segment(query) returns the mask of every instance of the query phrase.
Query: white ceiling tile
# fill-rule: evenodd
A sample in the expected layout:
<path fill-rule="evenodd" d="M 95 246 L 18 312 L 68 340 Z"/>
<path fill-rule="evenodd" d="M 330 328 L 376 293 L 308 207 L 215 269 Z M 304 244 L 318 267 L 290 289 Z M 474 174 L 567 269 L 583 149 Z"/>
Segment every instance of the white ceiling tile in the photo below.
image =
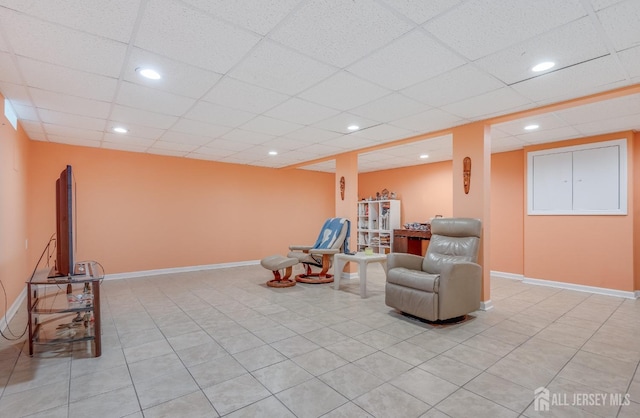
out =
<path fill-rule="evenodd" d="M 297 123 L 305 125 L 309 125 L 336 115 L 340 113 L 338 110 L 306 101 L 298 98 L 294 97 L 279 105 L 265 113 L 266 116 Z"/>
<path fill-rule="evenodd" d="M 297 10 L 280 26 L 270 34 L 271 38 L 298 51 L 308 55 L 314 56 L 323 61 L 342 68 L 383 46 L 411 29 L 412 25 L 372 0 L 347 1 L 339 0 L 310 0 Z"/>
<path fill-rule="evenodd" d="M 612 41 L 616 50 L 620 51 L 632 47 L 640 46 L 640 36 L 638 26 L 640 19 L 640 3 L 636 0 L 629 0 L 617 4 L 597 12 L 597 16 L 608 36 Z"/>
<path fill-rule="evenodd" d="M 261 144 L 266 142 L 275 138 L 275 135 L 270 135 L 248 131 L 240 129 L 235 129 L 223 135 L 222 139 L 226 139 L 232 141 L 238 141 L 246 143 L 255 144 Z"/>
<path fill-rule="evenodd" d="M 331 146 L 342 149 L 343 151 L 360 149 L 372 146 L 377 145 L 375 142 L 365 138 L 352 135 L 344 135 L 344 136 L 331 140 L 323 142 L 324 145 Z"/>
<path fill-rule="evenodd" d="M 337 69 L 272 42 L 264 40 L 242 62 L 230 71 L 229 75 L 237 79 L 256 85 L 283 93 L 294 95 L 314 85 L 333 74 Z"/>
<path fill-rule="evenodd" d="M 157 129 L 167 129 L 173 125 L 179 118 L 175 116 L 170 116 L 162 114 L 116 104 L 113 108 L 110 119 L 115 123 L 121 124 L 125 124 L 126 126 L 137 125 L 148 127 L 153 127 Z"/>
<path fill-rule="evenodd" d="M 155 140 L 159 138 L 165 131 L 164 129 L 160 129 L 153 127 L 146 126 L 129 123 L 125 124 L 117 122 L 112 120 L 108 121 L 105 135 L 108 134 L 114 134 L 119 136 L 123 136 L 127 137 L 132 136 Z M 125 134 L 114 133 L 112 129 L 116 127 L 123 127 L 129 131 Z"/>
<path fill-rule="evenodd" d="M 511 84 L 540 75 L 531 71 L 532 67 L 540 62 L 551 61 L 556 63 L 554 70 L 574 65 L 609 53 L 606 44 L 601 40 L 600 35 L 589 17 L 585 17 L 537 37 L 518 44 L 480 59 L 474 62 L 479 66 L 505 83 Z"/>
<path fill-rule="evenodd" d="M 590 0 L 590 2 L 593 8 L 597 11 L 602 9 L 608 7 L 625 0 Z"/>
<path fill-rule="evenodd" d="M 504 152 L 511 151 L 519 149 L 523 149 L 526 144 L 525 142 L 513 136 L 503 138 L 495 139 L 492 138 L 491 143 L 491 152 L 494 153 Z"/>
<path fill-rule="evenodd" d="M 416 132 L 388 124 L 382 124 L 354 132 L 349 136 L 355 136 L 364 138 L 378 142 L 387 142 L 410 137 L 416 134 Z"/>
<path fill-rule="evenodd" d="M 259 41 L 260 37 L 247 31 L 243 30 L 177 2 L 169 0 L 149 0 L 136 37 L 135 46 L 190 64 L 221 73 L 225 73 L 231 68 Z"/>
<path fill-rule="evenodd" d="M 272 140 L 265 142 L 263 145 L 280 153 L 287 151 L 291 151 L 299 149 L 306 147 L 309 143 L 302 141 L 298 140 L 284 137 L 279 137 Z"/>
<path fill-rule="evenodd" d="M 230 131 L 233 128 L 187 119 L 181 119 L 170 129 L 173 131 L 211 138 L 216 138 Z"/>
<path fill-rule="evenodd" d="M 624 73 L 614 58 L 610 56 L 606 56 L 595 60 L 590 61 L 578 66 L 574 66 L 549 73 L 512 85 L 513 89 L 524 96 L 536 102 L 540 102 L 546 100 L 551 100 L 557 97 L 564 97 L 573 95 L 575 98 L 581 92 L 588 88 L 595 89 L 596 87 L 619 81 L 625 79 Z"/>
<path fill-rule="evenodd" d="M 205 94 L 219 81 L 222 75 L 215 72 L 206 70 L 173 60 L 167 58 L 138 48 L 132 48 L 131 54 L 127 60 L 123 74 L 123 80 L 183 96 L 194 98 L 200 98 Z M 156 70 L 163 77 L 159 80 L 151 80 L 143 77 L 135 71 L 138 68 L 150 68 Z"/>
<path fill-rule="evenodd" d="M 260 115 L 241 126 L 241 129 L 277 136 L 281 136 L 299 129 L 303 127 L 303 125 L 293 123 L 282 120 Z"/>
<path fill-rule="evenodd" d="M 26 131 L 28 138 L 31 140 L 43 142 L 50 142 L 45 133 L 43 132 Z"/>
<path fill-rule="evenodd" d="M 23 129 L 29 134 L 39 134 L 44 135 L 44 131 L 42 126 L 41 123 L 27 120 L 22 120 L 19 122 Z"/>
<path fill-rule="evenodd" d="M 79 139 L 84 139 L 92 141 L 101 141 L 104 132 L 95 130 L 75 128 L 67 126 L 44 123 L 43 127 L 47 135 L 50 136 L 65 137 Z"/>
<path fill-rule="evenodd" d="M 11 104 L 18 117 L 19 121 L 38 121 L 39 117 L 36 108 L 14 103 L 16 102 L 11 102 Z"/>
<path fill-rule="evenodd" d="M 194 105 L 195 101 L 194 99 L 169 93 L 149 87 L 144 86 L 128 82 L 122 82 L 117 95 L 116 102 L 121 105 L 173 116 L 181 116 L 190 108 Z"/>
<path fill-rule="evenodd" d="M 538 0 L 534 2 L 527 0 L 470 0 L 456 8 L 428 22 L 424 26 L 440 40 L 472 61 L 482 57 L 577 19 L 587 14 L 579 0 Z"/>
<path fill-rule="evenodd" d="M 155 139 L 144 138 L 128 134 L 126 135 L 119 134 L 113 133 L 105 133 L 103 140 L 103 148 L 105 142 L 114 145 L 118 145 L 127 147 L 132 146 L 136 147 L 140 151 L 144 151 L 139 148 L 144 148 L 144 150 L 152 145 L 155 141 Z"/>
<path fill-rule="evenodd" d="M 320 158 L 335 155 L 339 153 L 343 152 L 343 149 L 338 147 L 333 146 L 329 146 L 322 144 L 310 144 L 304 148 L 304 152 L 306 152 L 311 156 L 316 156 L 314 158 Z"/>
<path fill-rule="evenodd" d="M 575 125 L 575 129 L 584 135 L 595 135 L 620 131 L 631 130 L 640 131 L 640 113 L 630 115 L 626 115 L 605 120 L 598 121 L 594 121 L 582 124 Z"/>
<path fill-rule="evenodd" d="M 32 17 L 0 8 L 0 22 L 13 50 L 20 51 L 19 55 L 58 65 L 112 77 L 118 77 L 126 54 L 126 44 L 54 24 L 48 23 Z"/>
<path fill-rule="evenodd" d="M 295 131 L 285 135 L 285 137 L 303 141 L 307 143 L 313 143 L 320 142 L 338 137 L 343 134 L 323 129 L 316 128 L 314 127 L 308 126 Z"/>
<path fill-rule="evenodd" d="M 347 68 L 347 71 L 392 90 L 398 90 L 428 79 L 465 64 L 465 60 L 419 29 L 416 29 L 396 40 L 390 44 L 366 57 Z"/>
<path fill-rule="evenodd" d="M 179 143 L 164 141 L 157 141 L 150 147 L 149 152 L 151 152 L 154 150 L 159 150 L 178 151 L 183 153 L 190 152 L 198 148 L 200 146 L 196 144 L 184 143 Z"/>
<path fill-rule="evenodd" d="M 480 70 L 472 65 L 465 65 L 434 78 L 402 90 L 402 93 L 416 100 L 434 107 L 437 107 L 467 99 L 490 91 L 499 89 L 505 86 L 502 82 Z"/>
<path fill-rule="evenodd" d="M 531 105 L 530 101 L 510 88 L 506 87 L 488 93 L 448 105 L 442 107 L 443 110 L 467 119 L 476 119 L 483 116 L 486 116 L 501 112 L 508 113 L 519 110 L 524 106 Z"/>
<path fill-rule="evenodd" d="M 20 84 L 22 80 L 12 57 L 9 53 L 0 53 L 0 81 L 10 83 L 16 84 Z"/>
<path fill-rule="evenodd" d="M 128 41 L 132 33 L 140 4 L 140 0 L 115 0 L 95 2 L 80 0 L 32 1 L 18 0 L 2 0 L 3 6 L 35 16 L 43 20 L 63 25 L 72 28 L 124 42 Z"/>
<path fill-rule="evenodd" d="M 314 127 L 331 131 L 342 134 L 348 134 L 353 132 L 347 128 L 352 125 L 357 125 L 361 129 L 365 129 L 379 124 L 379 122 L 367 119 L 361 116 L 359 116 L 346 112 L 344 112 L 337 115 L 319 122 L 313 125 Z"/>
<path fill-rule="evenodd" d="M 382 122 L 387 122 L 406 117 L 428 110 L 429 106 L 398 93 L 392 93 L 392 94 L 372 101 L 349 111 L 351 113 L 362 116 L 369 119 Z"/>
<path fill-rule="evenodd" d="M 210 137 L 199 135 L 194 135 L 181 132 L 171 131 L 167 131 L 161 138 L 161 142 L 165 143 L 166 142 L 183 144 L 188 145 L 194 145 L 201 146 L 210 142 L 213 139 Z"/>
<path fill-rule="evenodd" d="M 252 147 L 254 145 L 246 142 L 241 142 L 236 140 L 220 139 L 219 138 L 213 140 L 205 145 L 206 147 L 210 148 L 223 150 L 228 151 L 237 152 L 246 150 Z M 211 155 L 211 153 L 208 154 Z"/>
<path fill-rule="evenodd" d="M 49 141 L 52 142 L 70 145 L 88 147 L 100 147 L 101 144 L 99 140 L 88 139 L 81 137 L 74 137 L 65 135 L 61 135 L 49 134 L 48 137 Z"/>
<path fill-rule="evenodd" d="M 340 71 L 328 79 L 307 90 L 299 96 L 303 98 L 329 107 L 337 108 L 341 110 L 347 110 L 364 104 L 391 93 L 389 90 L 382 88 L 343 71 Z"/>
<path fill-rule="evenodd" d="M 602 102 L 598 102 L 566 109 L 555 112 L 558 118 L 571 125 L 577 125 L 606 120 L 617 117 L 631 115 L 640 113 L 640 96 L 636 95 L 630 95 Z"/>
<path fill-rule="evenodd" d="M 18 64 L 25 79 L 29 80 L 30 87 L 38 88 L 68 94 L 79 97 L 90 98 L 103 101 L 110 101 L 114 98 L 117 82 L 116 78 L 108 77 L 46 63 L 27 58 L 18 58 Z"/>
<path fill-rule="evenodd" d="M 183 116 L 186 118 L 223 126 L 237 127 L 245 123 L 256 116 L 255 114 L 215 104 L 202 101 L 200 101 Z"/>
<path fill-rule="evenodd" d="M 524 133 L 516 137 L 528 144 L 535 144 L 542 143 L 565 140 L 575 138 L 580 136 L 580 134 L 574 127 L 567 126 L 536 132 Z"/>
<path fill-rule="evenodd" d="M 261 113 L 266 111 L 283 102 L 289 98 L 287 95 L 253 85 L 225 76 L 203 99 L 210 102 L 245 111 L 256 113 Z"/>
<path fill-rule="evenodd" d="M 198 148 L 194 151 L 188 154 L 187 157 L 193 158 L 197 158 L 201 159 L 204 157 L 216 157 L 218 158 L 223 157 L 227 157 L 237 152 L 232 150 L 227 150 L 215 147 L 202 146 Z"/>
<path fill-rule="evenodd" d="M 150 148 L 146 151 L 149 154 L 159 155 L 163 156 L 174 157 L 185 157 L 188 153 L 187 151 L 177 150 L 170 150 L 162 148 L 152 148 L 154 147 Z"/>
<path fill-rule="evenodd" d="M 39 115 L 43 123 L 58 125 L 72 125 L 78 128 L 96 131 L 104 131 L 106 124 L 106 120 L 104 119 L 88 117 L 44 109 L 39 109 Z"/>
<path fill-rule="evenodd" d="M 130 152 L 145 153 L 148 148 L 147 146 L 138 145 L 132 144 L 127 144 L 108 142 L 103 142 L 101 145 L 102 148 L 111 150 L 120 151 Z"/>
<path fill-rule="evenodd" d="M 546 114 L 536 115 L 498 124 L 492 125 L 492 133 L 494 128 L 495 128 L 509 135 L 519 135 L 529 133 L 524 128 L 529 125 L 537 125 L 540 127 L 534 131 L 536 132 L 540 132 L 548 130 L 567 126 L 568 124 L 554 114 Z"/>
<path fill-rule="evenodd" d="M 300 3 L 300 0 L 280 0 L 276 2 L 266 2 L 263 0 L 236 0 L 232 2 L 225 0 L 184 0 L 185 2 L 205 11 L 218 18 L 228 21 L 255 32 L 265 35 L 293 10 L 296 5 Z"/>
<path fill-rule="evenodd" d="M 93 100 L 72 96 L 40 89 L 29 88 L 29 92 L 36 107 L 46 109 L 92 117 L 101 118 L 107 118 L 109 112 L 110 104 L 107 102 Z"/>
<path fill-rule="evenodd" d="M 307 165 L 303 166 L 298 169 L 302 169 L 312 171 L 318 171 L 322 172 L 335 173 L 336 169 L 336 165 L 335 160 L 331 160 L 323 162 L 309 165 Z"/>
<path fill-rule="evenodd" d="M 618 56 L 622 64 L 624 69 L 630 77 L 635 78 L 640 77 L 640 46 L 634 48 L 630 48 L 624 51 L 619 52 Z"/>
<path fill-rule="evenodd" d="M 462 0 L 436 0 L 424 1 L 402 0 L 382 0 L 387 4 L 397 10 L 408 18 L 419 24 L 421 24 L 434 17 L 460 4 Z"/>
<path fill-rule="evenodd" d="M 432 109 L 427 111 L 411 116 L 393 121 L 392 125 L 417 132 L 424 133 L 430 132 L 456 125 L 461 123 L 464 119 L 439 109 Z"/>

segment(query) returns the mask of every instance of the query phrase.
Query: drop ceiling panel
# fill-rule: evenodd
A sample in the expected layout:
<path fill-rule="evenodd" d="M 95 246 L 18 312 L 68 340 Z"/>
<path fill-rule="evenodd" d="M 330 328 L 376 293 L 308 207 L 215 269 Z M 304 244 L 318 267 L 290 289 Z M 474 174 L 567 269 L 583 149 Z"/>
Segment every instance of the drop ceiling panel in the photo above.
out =
<path fill-rule="evenodd" d="M 331 160 L 329 161 L 325 161 L 325 162 L 308 165 L 301 167 L 301 169 L 303 169 L 311 171 L 317 171 L 324 172 L 335 173 L 336 169 L 336 167 L 335 160 Z"/>
<path fill-rule="evenodd" d="M 567 123 L 554 114 L 541 114 L 503 123 L 492 125 L 492 129 L 496 128 L 505 133 L 511 135 L 519 135 L 529 133 L 524 128 L 529 125 L 540 125 L 536 132 L 540 132 L 548 130 L 567 126 Z"/>
<path fill-rule="evenodd" d="M 280 153 L 287 151 L 302 149 L 309 144 L 302 141 L 284 137 L 278 137 L 274 139 L 266 142 L 262 144 L 272 150 L 276 151 Z"/>
<path fill-rule="evenodd" d="M 344 135 L 352 132 L 347 128 L 352 125 L 357 125 L 361 129 L 365 129 L 379 124 L 379 122 L 372 120 L 346 112 L 344 112 L 337 115 L 319 122 L 313 125 L 314 127 L 339 133 Z"/>
<path fill-rule="evenodd" d="M 253 85 L 228 77 L 223 77 L 203 99 L 209 102 L 253 113 L 262 113 L 287 100 L 290 96 Z"/>
<path fill-rule="evenodd" d="M 166 115 L 163 114 L 115 104 L 113 108 L 110 119 L 115 123 L 124 123 L 128 128 L 133 124 L 148 127 L 153 127 L 160 130 L 168 129 L 170 127 L 178 120 L 178 117 Z"/>
<path fill-rule="evenodd" d="M 47 22 L 5 9 L 0 8 L 0 22 L 13 49 L 19 51 L 19 55 L 62 66 L 113 77 L 118 77 L 126 54 L 126 44 Z"/>
<path fill-rule="evenodd" d="M 0 53 L 0 81 L 5 82 L 16 84 L 20 84 L 22 80 L 19 72 L 18 72 L 12 57 L 9 53 Z"/>
<path fill-rule="evenodd" d="M 221 75 L 212 71 L 209 71 L 163 57 L 153 53 L 136 48 L 132 48 L 131 56 L 129 58 L 125 67 L 123 78 L 126 81 L 175 94 L 195 98 L 200 98 L 212 88 L 220 79 Z M 146 79 L 136 72 L 136 68 L 151 68 L 161 73 L 163 79 L 159 80 L 154 80 Z"/>
<path fill-rule="evenodd" d="M 187 134 L 180 132 L 170 131 L 163 134 L 160 140 L 163 144 L 168 142 L 189 145 L 194 145 L 201 146 L 206 144 L 212 141 L 212 138 L 207 136 Z"/>
<path fill-rule="evenodd" d="M 250 149 L 253 145 L 249 143 L 234 140 L 222 139 L 218 138 L 213 140 L 205 145 L 209 148 L 219 149 L 227 151 L 238 152 Z M 211 153 L 208 154 L 211 155 Z"/>
<path fill-rule="evenodd" d="M 255 145 L 262 144 L 266 142 L 275 138 L 275 135 L 270 135 L 248 131 L 240 129 L 234 129 L 229 132 L 225 134 L 220 138 L 225 139 L 232 141 L 238 141 Z"/>
<path fill-rule="evenodd" d="M 96 141 L 100 141 L 102 139 L 103 133 L 102 131 L 69 127 L 67 126 L 44 123 L 43 127 L 47 135 L 47 136 L 51 136 L 72 138 L 80 140 Z"/>
<path fill-rule="evenodd" d="M 147 146 L 136 145 L 132 144 L 123 144 L 107 142 L 102 142 L 101 148 L 106 149 L 118 151 L 145 153 L 148 148 Z"/>
<path fill-rule="evenodd" d="M 621 51 L 628 48 L 638 46 L 640 43 L 638 32 L 638 22 L 640 22 L 640 3 L 636 0 L 628 0 L 614 5 L 603 10 L 597 12 L 597 16 L 609 38 L 613 43 L 616 50 Z"/>
<path fill-rule="evenodd" d="M 216 0 L 183 0 L 187 3 L 193 6 L 219 18 L 235 24 L 249 30 L 265 35 L 279 23 L 296 5 L 300 3 L 300 0 L 279 0 L 276 2 L 266 2 L 263 0 L 244 0 L 240 1 Z"/>
<path fill-rule="evenodd" d="M 618 131 L 631 130 L 640 131 L 640 113 L 638 114 L 622 116 L 600 121 L 594 121 L 583 124 L 576 125 L 575 129 L 584 135 L 595 135 Z"/>
<path fill-rule="evenodd" d="M 66 113 L 45 109 L 40 109 L 38 113 L 41 119 L 44 123 L 58 125 L 74 126 L 82 129 L 86 129 L 96 131 L 104 131 L 106 124 L 106 120 L 104 119 L 90 117 Z"/>
<path fill-rule="evenodd" d="M 347 1 L 339 0 L 312 0 L 295 10 L 284 23 L 270 34 L 273 39 L 302 53 L 316 57 L 324 62 L 343 68 L 402 35 L 411 29 L 413 26 L 373 0 Z"/>
<path fill-rule="evenodd" d="M 550 61 L 556 63 L 555 69 L 567 67 L 608 54 L 609 52 L 605 44 L 601 39 L 597 30 L 589 17 L 586 17 L 551 31 L 539 37 L 528 40 L 475 61 L 477 65 L 508 85 L 540 75 L 531 71 L 532 67 L 541 62 Z"/>
<path fill-rule="evenodd" d="M 322 142 L 325 145 L 331 146 L 342 149 L 343 152 L 349 150 L 354 150 L 364 148 L 375 145 L 375 142 L 365 138 L 352 135 L 345 135 L 345 136 Z"/>
<path fill-rule="evenodd" d="M 18 58 L 18 65 L 31 87 L 62 93 L 66 93 L 78 97 L 91 98 L 102 101 L 112 101 L 117 83 L 117 79 L 59 66 L 27 58 Z"/>
<path fill-rule="evenodd" d="M 137 34 L 135 43 L 137 47 L 193 65 L 221 73 L 225 73 L 231 68 L 260 40 L 259 36 L 195 10 L 180 3 L 169 0 L 150 0 L 147 4 L 144 15 Z"/>
<path fill-rule="evenodd" d="M 590 0 L 590 2 L 595 11 L 597 11 L 611 6 L 615 4 L 626 0 Z"/>
<path fill-rule="evenodd" d="M 634 82 L 638 82 L 640 77 L 640 46 L 628 49 L 617 54 L 625 70 L 630 77 L 635 78 Z"/>
<path fill-rule="evenodd" d="M 172 116 L 179 116 L 185 113 L 188 109 L 194 105 L 195 101 L 194 99 L 169 93 L 137 84 L 126 82 L 122 82 L 120 86 L 116 100 L 116 103 L 125 106 L 132 107 L 152 112 L 164 114 Z"/>
<path fill-rule="evenodd" d="M 193 158 L 199 158 L 203 156 L 214 157 L 220 158 L 221 157 L 226 157 L 232 155 L 236 153 L 236 151 L 223 149 L 216 147 L 203 146 L 198 148 L 194 151 L 189 154 L 188 157 Z"/>
<path fill-rule="evenodd" d="M 146 153 L 157 155 L 175 157 L 185 157 L 189 153 L 184 151 L 178 150 L 171 150 L 160 148 L 149 148 Z"/>
<path fill-rule="evenodd" d="M 388 124 L 381 124 L 362 130 L 355 132 L 349 135 L 365 138 L 377 142 L 387 142 L 390 140 L 397 140 L 416 135 L 418 132 L 398 127 Z"/>
<path fill-rule="evenodd" d="M 172 131 L 176 131 L 178 133 L 184 133 L 211 138 L 217 138 L 230 131 L 233 128 L 187 119 L 180 119 L 176 124 L 171 127 Z"/>
<path fill-rule="evenodd" d="M 268 116 L 291 122 L 296 122 L 305 125 L 309 125 L 336 115 L 340 113 L 338 110 L 334 109 L 304 100 L 294 97 L 279 105 L 264 114 Z"/>
<path fill-rule="evenodd" d="M 633 115 L 640 113 L 640 96 L 636 95 L 633 95 L 609 100 L 603 103 L 595 103 L 584 105 L 555 112 L 560 119 L 571 125 L 579 125 L 613 118 L 621 116 Z"/>
<path fill-rule="evenodd" d="M 448 127 L 457 125 L 464 121 L 464 119 L 452 114 L 439 109 L 432 109 L 409 117 L 396 120 L 390 124 L 406 129 L 419 132 L 431 132 Z"/>
<path fill-rule="evenodd" d="M 69 136 L 62 134 L 64 135 L 48 135 L 48 139 L 52 142 L 76 146 L 91 147 L 97 148 L 101 146 L 100 141 L 83 138 Z"/>
<path fill-rule="evenodd" d="M 509 137 L 494 139 L 492 137 L 491 145 L 491 149 L 492 153 L 506 152 L 521 149 L 527 144 L 523 141 L 515 137 L 509 136 Z"/>
<path fill-rule="evenodd" d="M 308 126 L 298 130 L 285 135 L 285 137 L 293 139 L 302 141 L 306 143 L 315 143 L 320 142 L 338 137 L 342 135 L 342 134 L 324 129 L 316 128 Z"/>
<path fill-rule="evenodd" d="M 157 141 L 149 148 L 149 152 L 154 152 L 157 150 L 177 151 L 183 154 L 192 151 L 198 148 L 198 145 L 186 143 L 177 143 L 165 141 Z"/>
<path fill-rule="evenodd" d="M 140 3 L 140 0 L 116 0 L 96 2 L 89 2 L 81 0 L 31 1 L 19 0 L 3 0 L 2 5 L 11 9 L 20 11 L 26 14 L 30 14 L 44 20 L 82 31 L 124 42 L 127 42 L 132 32 Z"/>
<path fill-rule="evenodd" d="M 241 126 L 241 129 L 277 136 L 281 136 L 299 129 L 304 126 L 278 119 L 260 115 Z"/>
<path fill-rule="evenodd" d="M 484 93 L 502 88 L 506 85 L 494 77 L 484 72 L 472 65 L 465 65 L 441 75 L 410 87 L 401 91 L 404 94 L 414 99 L 434 107 L 438 107 L 480 95 Z"/>
<path fill-rule="evenodd" d="M 562 69 L 513 85 L 513 89 L 524 96 L 536 102 L 540 102 L 560 97 L 576 97 L 587 88 L 596 91 L 598 87 L 626 79 L 625 75 L 617 61 L 612 56 L 606 56 L 580 65 Z"/>
<path fill-rule="evenodd" d="M 328 77 L 337 69 L 270 41 L 263 41 L 238 65 L 230 71 L 229 76 L 256 85 L 287 94 L 294 95 Z"/>
<path fill-rule="evenodd" d="M 419 1 L 395 0 L 382 0 L 387 4 L 401 13 L 408 18 L 419 24 L 421 24 L 434 17 L 456 6 L 461 3 L 461 0 L 441 0 Z"/>
<path fill-rule="evenodd" d="M 428 79 L 465 64 L 465 60 L 441 44 L 421 30 L 416 29 L 350 66 L 347 70 L 367 80 L 392 90 L 398 90 Z"/>
<path fill-rule="evenodd" d="M 370 119 L 382 122 L 387 122 L 406 117 L 428 110 L 429 106 L 398 93 L 393 93 L 379 99 L 375 100 L 353 109 L 349 112 Z"/>
<path fill-rule="evenodd" d="M 587 15 L 579 0 L 540 0 L 533 2 L 529 0 L 471 0 L 452 10 L 428 22 L 423 26 L 439 39 L 470 60 L 475 60 L 552 29 Z"/>
<path fill-rule="evenodd" d="M 543 131 L 536 131 L 519 135 L 518 138 L 528 144 L 538 144 L 575 138 L 580 136 L 580 134 L 574 127 L 568 126 L 560 127 Z"/>
<path fill-rule="evenodd" d="M 107 118 L 109 111 L 110 104 L 108 102 L 86 99 L 40 89 L 29 88 L 29 93 L 36 107 L 63 112 L 98 118 Z"/>
<path fill-rule="evenodd" d="M 343 110 L 348 110 L 352 108 L 357 107 L 391 93 L 390 91 L 343 71 L 340 71 L 326 80 L 307 90 L 299 96 L 305 99 L 323 105 Z"/>
<path fill-rule="evenodd" d="M 247 122 L 256 116 L 255 114 L 215 104 L 202 101 L 200 101 L 183 116 L 186 118 L 213 124 L 232 127 L 237 127 Z"/>
<path fill-rule="evenodd" d="M 108 143 L 112 149 L 117 149 L 116 146 L 122 146 L 124 151 L 130 146 L 134 146 L 138 148 L 144 148 L 145 150 L 152 145 L 155 141 L 155 139 L 146 138 L 130 135 L 124 135 L 113 133 L 105 133 L 103 140 L 103 144 Z"/>

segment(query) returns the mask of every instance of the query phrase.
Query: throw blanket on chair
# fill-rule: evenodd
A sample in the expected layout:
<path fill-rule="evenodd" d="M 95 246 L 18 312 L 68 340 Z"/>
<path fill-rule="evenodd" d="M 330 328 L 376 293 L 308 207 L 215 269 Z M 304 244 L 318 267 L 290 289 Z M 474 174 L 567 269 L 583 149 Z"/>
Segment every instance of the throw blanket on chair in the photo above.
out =
<path fill-rule="evenodd" d="M 329 218 L 324 224 L 317 240 L 313 247 L 316 249 L 328 249 L 333 248 L 337 245 L 336 241 L 342 229 L 345 222 L 346 222 L 347 233 L 343 245 L 343 253 L 349 253 L 350 223 L 350 221 L 344 218 Z"/>

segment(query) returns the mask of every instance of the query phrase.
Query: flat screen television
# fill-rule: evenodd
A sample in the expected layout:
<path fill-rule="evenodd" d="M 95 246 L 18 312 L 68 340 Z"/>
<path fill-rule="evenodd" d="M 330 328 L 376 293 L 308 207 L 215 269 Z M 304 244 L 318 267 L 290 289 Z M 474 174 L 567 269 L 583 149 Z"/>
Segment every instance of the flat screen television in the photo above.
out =
<path fill-rule="evenodd" d="M 75 250 L 74 229 L 74 184 L 72 166 L 67 165 L 56 181 L 56 262 L 53 270 L 50 276 L 71 276 L 74 272 L 74 254 Z"/>

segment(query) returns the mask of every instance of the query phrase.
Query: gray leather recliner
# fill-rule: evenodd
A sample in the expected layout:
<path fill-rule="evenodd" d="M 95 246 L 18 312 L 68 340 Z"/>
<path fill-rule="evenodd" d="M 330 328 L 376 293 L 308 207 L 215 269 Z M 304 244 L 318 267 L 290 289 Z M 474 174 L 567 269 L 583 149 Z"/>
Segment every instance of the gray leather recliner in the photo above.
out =
<path fill-rule="evenodd" d="M 431 228 L 432 235 L 425 257 L 403 253 L 389 253 L 387 260 L 387 281 L 385 291 L 385 304 L 411 315 L 431 321 L 446 320 L 463 316 L 480 308 L 482 277 L 482 268 L 477 262 L 482 225 L 480 219 L 464 218 L 437 218 L 432 221 Z"/>

